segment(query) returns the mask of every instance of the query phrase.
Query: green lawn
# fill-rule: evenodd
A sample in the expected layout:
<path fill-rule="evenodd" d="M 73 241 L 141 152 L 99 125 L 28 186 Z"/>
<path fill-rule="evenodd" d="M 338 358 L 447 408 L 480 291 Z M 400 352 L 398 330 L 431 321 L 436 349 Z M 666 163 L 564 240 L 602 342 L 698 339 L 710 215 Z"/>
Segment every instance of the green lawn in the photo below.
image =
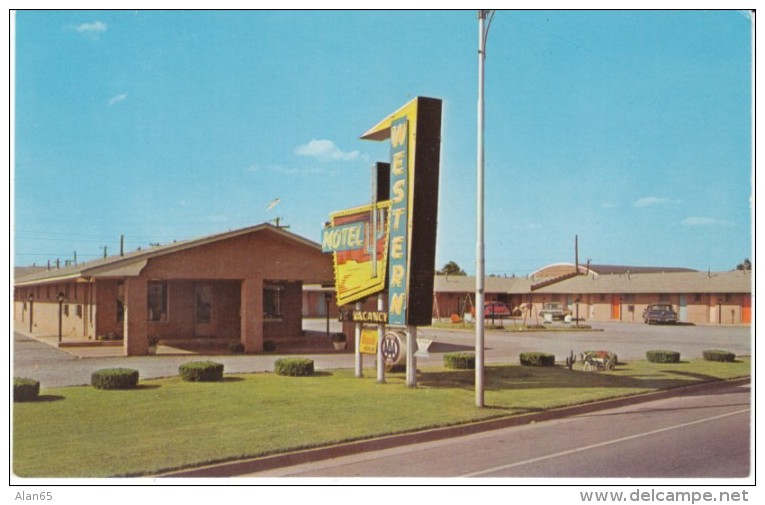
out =
<path fill-rule="evenodd" d="M 694 361 L 675 364 L 654 364 L 642 360 L 619 365 L 615 371 L 594 373 L 568 370 L 564 367 L 536 368 L 511 365 L 485 367 L 485 409 L 474 407 L 474 372 L 424 367 L 418 374 L 418 388 L 406 388 L 403 373 L 388 374 L 386 384 L 377 384 L 374 369 L 365 370 L 366 378 L 356 379 L 352 370 L 322 371 L 311 377 L 284 377 L 269 373 L 226 375 L 221 383 L 189 383 L 176 378 L 140 381 L 136 390 L 106 391 L 84 386 L 41 390 L 39 401 L 13 404 L 13 472 L 21 477 L 102 477 L 155 474 L 169 470 L 432 427 L 457 424 L 708 381 L 750 375 L 750 358 L 742 358 L 733 363 Z"/>

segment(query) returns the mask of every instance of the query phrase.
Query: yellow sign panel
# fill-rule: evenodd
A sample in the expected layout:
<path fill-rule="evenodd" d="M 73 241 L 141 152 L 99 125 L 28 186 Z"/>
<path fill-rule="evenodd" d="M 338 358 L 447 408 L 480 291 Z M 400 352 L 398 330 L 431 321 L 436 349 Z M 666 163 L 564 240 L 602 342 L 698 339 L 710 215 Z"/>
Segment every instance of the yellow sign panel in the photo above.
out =
<path fill-rule="evenodd" d="M 375 355 L 377 353 L 378 329 L 362 329 L 359 350 L 360 353 L 365 354 L 371 354 Z"/>
<path fill-rule="evenodd" d="M 323 251 L 334 251 L 335 280 L 337 303 L 340 306 L 351 303 L 383 290 L 386 281 L 388 254 L 388 215 L 389 201 L 384 201 L 374 205 L 370 204 L 338 212 L 331 214 L 331 225 L 324 229 L 322 241 Z"/>

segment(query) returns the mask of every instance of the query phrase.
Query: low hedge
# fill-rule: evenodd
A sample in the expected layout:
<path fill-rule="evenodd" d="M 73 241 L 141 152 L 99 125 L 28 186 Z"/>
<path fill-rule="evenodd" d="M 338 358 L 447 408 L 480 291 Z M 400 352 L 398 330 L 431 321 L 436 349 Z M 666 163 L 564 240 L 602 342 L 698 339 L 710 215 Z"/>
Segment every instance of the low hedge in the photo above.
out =
<path fill-rule="evenodd" d="M 555 356 L 551 354 L 540 352 L 524 352 L 520 354 L 520 361 L 521 365 L 526 366 L 554 366 L 555 362 Z"/>
<path fill-rule="evenodd" d="M 179 367 L 179 374 L 182 379 L 186 381 L 197 382 L 212 382 L 222 380 L 223 376 L 224 365 L 220 363 L 209 361 L 195 361 L 182 364 Z"/>
<path fill-rule="evenodd" d="M 680 353 L 675 351 L 665 350 L 650 350 L 646 352 L 646 357 L 649 362 L 658 363 L 679 363 L 680 359 Z"/>
<path fill-rule="evenodd" d="M 444 354 L 443 359 L 444 366 L 453 369 L 475 369 L 475 354 L 466 352 L 453 352 Z"/>
<path fill-rule="evenodd" d="M 91 376 L 91 385 L 97 389 L 109 390 L 126 389 L 131 389 L 136 387 L 139 379 L 139 371 L 127 368 L 108 368 L 95 371 Z"/>
<path fill-rule="evenodd" d="M 734 362 L 736 355 L 731 352 L 723 350 L 718 350 L 703 350 L 702 353 L 704 360 L 708 361 L 725 362 Z"/>
<path fill-rule="evenodd" d="M 14 377 L 13 388 L 13 394 L 14 402 L 33 401 L 39 396 L 40 382 L 33 379 L 27 378 Z"/>
<path fill-rule="evenodd" d="M 312 359 L 304 358 L 280 358 L 275 363 L 275 371 L 278 375 L 287 376 L 309 376 L 314 374 L 314 362 Z"/>

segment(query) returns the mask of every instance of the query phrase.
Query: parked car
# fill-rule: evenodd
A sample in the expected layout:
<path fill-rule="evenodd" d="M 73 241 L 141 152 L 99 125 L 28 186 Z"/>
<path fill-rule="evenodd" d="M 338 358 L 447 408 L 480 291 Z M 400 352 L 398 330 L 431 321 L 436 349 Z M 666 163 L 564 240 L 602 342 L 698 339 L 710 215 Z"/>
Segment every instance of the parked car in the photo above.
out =
<path fill-rule="evenodd" d="M 548 314 L 552 317 L 553 320 L 557 319 L 562 320 L 567 316 L 571 316 L 572 312 L 565 304 L 558 302 L 552 302 L 548 303 L 544 303 L 543 308 L 539 311 L 539 316 L 543 317 Z"/>
<path fill-rule="evenodd" d="M 672 324 L 677 323 L 678 319 L 677 313 L 676 313 L 671 304 L 651 304 L 644 310 L 643 315 L 644 322 L 647 324 L 662 324 L 660 323 Z"/>
<path fill-rule="evenodd" d="M 511 311 L 505 303 L 500 301 L 489 301 L 484 303 L 484 319 L 495 319 L 506 318 L 511 317 L 512 313 Z"/>

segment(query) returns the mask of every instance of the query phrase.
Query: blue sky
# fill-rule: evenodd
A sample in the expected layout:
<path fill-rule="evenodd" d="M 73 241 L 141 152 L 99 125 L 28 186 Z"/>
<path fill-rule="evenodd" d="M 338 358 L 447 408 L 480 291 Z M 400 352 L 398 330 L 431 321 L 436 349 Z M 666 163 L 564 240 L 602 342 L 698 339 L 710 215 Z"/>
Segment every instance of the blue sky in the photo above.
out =
<path fill-rule="evenodd" d="M 389 157 L 388 145 L 359 139 L 362 133 L 415 96 L 439 97 L 444 103 L 442 137 L 437 268 L 452 260 L 474 274 L 476 242 L 476 167 L 477 21 L 475 11 L 21 11 L 15 17 L 15 108 L 13 176 L 14 260 L 19 265 L 76 259 L 83 261 L 118 252 L 120 234 L 129 250 L 253 225 L 278 218 L 294 232 L 319 242 L 322 225 L 331 212 L 366 203 L 370 197 L 370 166 Z M 581 262 L 676 266 L 727 271 L 752 254 L 752 20 L 741 11 L 497 11 L 489 31 L 486 66 L 486 274 L 526 275 L 547 264 L 574 260 L 574 236 L 578 236 Z"/>

